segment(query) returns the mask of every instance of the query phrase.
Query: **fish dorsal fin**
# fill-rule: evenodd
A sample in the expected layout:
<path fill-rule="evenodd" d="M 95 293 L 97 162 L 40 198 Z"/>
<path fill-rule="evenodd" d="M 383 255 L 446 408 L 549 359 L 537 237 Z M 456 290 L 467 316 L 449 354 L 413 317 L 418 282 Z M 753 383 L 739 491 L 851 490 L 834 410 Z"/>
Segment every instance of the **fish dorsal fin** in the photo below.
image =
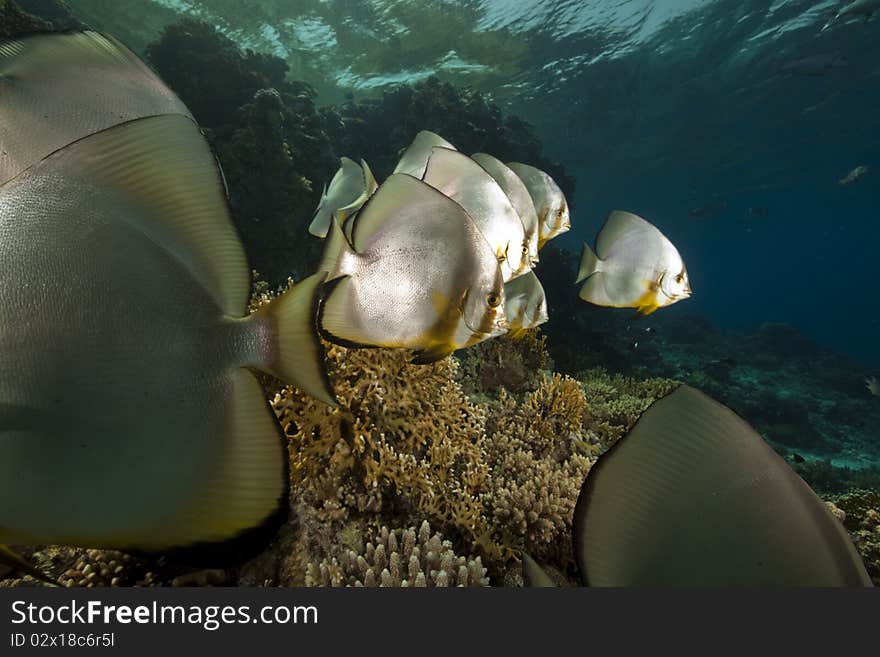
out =
<path fill-rule="evenodd" d="M 330 228 L 332 218 L 337 215 L 342 221 L 361 206 L 364 199 L 365 174 L 360 165 L 344 155 L 340 160 L 340 167 L 336 172 L 322 196 L 308 229 L 312 235 L 322 238 L 326 237 Z"/>
<path fill-rule="evenodd" d="M 373 173 L 365 160 L 361 158 L 361 166 L 364 178 L 364 187 L 367 200 L 378 188 L 378 184 Z"/>
<path fill-rule="evenodd" d="M 166 114 L 180 114 L 192 118 L 186 107 L 142 61 L 116 39 L 92 31 L 60 34 L 39 34 L 0 44 L 0 186 L 63 146 L 118 124 L 145 117 Z"/>
<path fill-rule="evenodd" d="M 636 240 L 640 243 L 647 241 L 654 242 L 665 239 L 658 229 L 646 220 L 630 212 L 616 210 L 611 213 L 599 233 L 596 240 L 596 254 L 599 259 L 605 259 L 609 255 L 615 244 L 623 242 L 627 243 L 631 240 Z"/>
<path fill-rule="evenodd" d="M 576 562 L 587 584 L 605 586 L 869 586 L 871 581 L 845 530 L 810 488 L 740 416 L 696 389 L 683 385 L 653 404 L 625 437 L 621 438 L 591 469 L 575 507 L 572 530 Z"/>
<path fill-rule="evenodd" d="M 393 173 L 403 173 L 411 175 L 417 178 L 422 178 L 433 147 L 441 147 L 455 150 L 454 146 L 449 142 L 433 132 L 423 130 L 418 133 L 411 144 L 404 153 L 394 170 Z"/>
<path fill-rule="evenodd" d="M 85 186 L 101 186 L 115 192 L 119 221 L 126 221 L 178 260 L 215 300 L 223 313 L 236 317 L 244 316 L 250 289 L 250 277 L 245 253 L 229 214 L 222 180 L 215 158 L 195 123 L 184 115 L 163 115 L 130 122 L 96 134 L 52 155 L 65 175 L 82 179 Z"/>
<path fill-rule="evenodd" d="M 432 187 L 407 174 L 396 173 L 389 176 L 360 210 L 355 218 L 352 228 L 352 245 L 357 252 L 361 253 L 375 234 L 389 221 L 399 217 L 402 211 L 416 207 L 423 201 L 434 201 L 439 192 Z"/>

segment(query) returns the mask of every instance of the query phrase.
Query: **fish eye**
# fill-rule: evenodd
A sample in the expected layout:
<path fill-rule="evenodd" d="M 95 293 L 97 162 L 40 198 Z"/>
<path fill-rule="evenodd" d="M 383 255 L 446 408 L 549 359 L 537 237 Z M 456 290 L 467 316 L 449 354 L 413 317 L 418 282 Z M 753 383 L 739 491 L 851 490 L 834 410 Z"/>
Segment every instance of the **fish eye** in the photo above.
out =
<path fill-rule="evenodd" d="M 501 301 L 500 295 L 494 293 L 490 293 L 487 298 L 487 303 L 491 308 L 495 308 L 499 306 Z"/>
<path fill-rule="evenodd" d="M 528 247 L 527 245 L 523 245 L 521 251 L 522 255 L 528 255 Z"/>
<path fill-rule="evenodd" d="M 680 273 L 675 278 L 675 282 L 679 284 L 683 283 L 684 275 Z"/>

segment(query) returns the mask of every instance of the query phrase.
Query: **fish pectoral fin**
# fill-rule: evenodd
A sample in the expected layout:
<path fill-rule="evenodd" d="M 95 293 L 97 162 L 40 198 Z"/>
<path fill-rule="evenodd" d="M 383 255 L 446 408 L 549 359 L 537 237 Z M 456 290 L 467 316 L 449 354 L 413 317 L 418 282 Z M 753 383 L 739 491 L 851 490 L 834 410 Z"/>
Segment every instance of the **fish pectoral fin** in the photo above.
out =
<path fill-rule="evenodd" d="M 410 362 L 413 364 L 421 365 L 434 363 L 451 355 L 455 350 L 454 346 L 447 344 L 440 344 L 421 350 L 415 352 Z"/>
<path fill-rule="evenodd" d="M 49 584 L 57 586 L 61 586 L 59 582 L 30 563 L 5 545 L 0 544 L 0 564 L 6 565 L 14 571 L 18 571 L 22 573 Z"/>
<path fill-rule="evenodd" d="M 509 330 L 507 334 L 510 339 L 516 340 L 520 340 L 526 335 L 527 329 L 522 327 L 518 327 Z"/>
<path fill-rule="evenodd" d="M 656 311 L 660 306 L 656 304 L 646 304 L 638 307 L 636 311 L 636 317 L 644 317 L 649 315 Z"/>

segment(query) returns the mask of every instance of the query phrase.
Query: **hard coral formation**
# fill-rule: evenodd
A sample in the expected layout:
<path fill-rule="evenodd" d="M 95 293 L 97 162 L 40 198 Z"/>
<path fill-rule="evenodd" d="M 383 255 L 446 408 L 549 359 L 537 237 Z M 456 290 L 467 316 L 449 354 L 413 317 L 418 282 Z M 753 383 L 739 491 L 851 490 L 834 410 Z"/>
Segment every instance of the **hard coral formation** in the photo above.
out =
<path fill-rule="evenodd" d="M 468 541 L 487 533 L 479 496 L 489 476 L 481 445 L 486 420 L 483 410 L 468 400 L 455 380 L 456 363 L 450 358 L 428 366 L 409 365 L 407 351 L 353 350 L 331 345 L 326 353 L 330 376 L 342 408 L 332 409 L 289 387 L 276 395 L 272 404 L 290 440 L 292 482 L 295 490 L 328 514 L 381 513 L 386 517 L 425 517 L 446 530 L 452 527 Z"/>
<path fill-rule="evenodd" d="M 517 395 L 536 389 L 542 378 L 542 371 L 552 370 L 553 364 L 547 351 L 546 338 L 538 329 L 526 331 L 520 338 L 503 337 L 483 342 L 460 352 L 460 379 L 463 387 L 469 395 L 497 395 L 502 388 L 508 392 Z"/>
<path fill-rule="evenodd" d="M 875 585 L 880 586 L 880 494 L 875 490 L 861 490 L 857 489 L 843 495 L 833 496 L 831 500 L 836 508 L 845 515 L 841 520 L 849 532 L 858 551 L 864 560 L 866 568 Z"/>
<path fill-rule="evenodd" d="M 675 380 L 661 378 L 636 379 L 618 374 L 612 375 L 600 367 L 583 372 L 578 378 L 582 381 L 584 393 L 590 415 L 588 438 L 593 444 L 598 444 L 603 451 L 630 430 L 641 415 L 652 403 L 670 393 L 680 384 Z"/>
<path fill-rule="evenodd" d="M 337 555 L 308 565 L 306 576 L 306 586 L 424 587 L 488 586 L 489 582 L 480 557 L 462 557 L 456 555 L 451 542 L 443 539 L 439 533 L 432 534 L 430 524 L 423 520 L 417 532 L 415 527 L 391 530 L 383 526 L 376 536 L 368 542 L 361 553 L 351 549 L 343 550 Z"/>
<path fill-rule="evenodd" d="M 543 379 L 540 385 L 520 403 L 502 391 L 499 401 L 490 412 L 485 448 L 486 457 L 491 473 L 488 489 L 483 498 L 488 522 L 492 529 L 492 541 L 508 556 L 522 549 L 544 560 L 553 559 L 564 565 L 571 555 L 570 538 L 572 512 L 579 492 L 592 461 L 575 448 L 585 433 L 586 403 L 578 383 L 571 378 L 555 375 Z"/>
<path fill-rule="evenodd" d="M 41 571 L 56 579 L 59 584 L 66 587 L 78 587 L 155 586 L 160 584 L 160 579 L 156 572 L 155 565 L 144 559 L 113 550 L 75 548 L 59 546 L 47 546 L 39 549 L 24 551 L 23 555 Z M 0 587 L 25 585 L 32 586 L 47 586 L 44 582 L 37 581 L 29 576 L 23 577 L 14 576 L 6 579 L 0 578 Z"/>

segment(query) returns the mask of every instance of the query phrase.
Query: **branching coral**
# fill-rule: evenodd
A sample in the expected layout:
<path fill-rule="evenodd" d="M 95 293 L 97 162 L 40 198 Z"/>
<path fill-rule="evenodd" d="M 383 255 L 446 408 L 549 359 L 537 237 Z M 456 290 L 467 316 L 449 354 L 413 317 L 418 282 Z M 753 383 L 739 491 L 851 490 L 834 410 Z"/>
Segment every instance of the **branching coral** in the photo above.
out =
<path fill-rule="evenodd" d="M 351 549 L 342 551 L 338 556 L 326 558 L 319 563 L 310 563 L 307 568 L 306 586 L 423 587 L 489 586 L 485 569 L 479 556 L 466 558 L 455 555 L 450 541 L 443 540 L 439 533 L 431 534 L 431 527 L 427 521 L 422 521 L 417 533 L 416 528 L 389 530 L 386 526 L 367 544 L 361 553 Z"/>
<path fill-rule="evenodd" d="M 583 373 L 578 377 L 582 382 L 590 417 L 588 434 L 591 442 L 597 443 L 603 451 L 631 429 L 640 416 L 654 401 L 667 395 L 679 385 L 676 381 L 660 378 L 653 378 L 641 380 L 617 375 L 610 375 L 602 368 L 594 368 Z"/>
<path fill-rule="evenodd" d="M 332 409 L 289 387 L 277 394 L 272 404 L 291 442 L 291 478 L 296 490 L 328 513 L 379 512 L 389 515 L 422 515 L 446 530 L 453 528 L 470 541 L 486 533 L 480 497 L 489 475 L 481 447 L 486 417 L 482 409 L 468 401 L 454 378 L 457 364 L 450 358 L 428 366 L 411 366 L 407 352 L 383 350 L 352 350 L 330 345 L 327 358 L 331 380 L 341 402 L 341 409 Z"/>
<path fill-rule="evenodd" d="M 552 558 L 563 565 L 570 557 L 570 527 L 574 505 L 591 463 L 590 459 L 572 449 L 583 433 L 586 403 L 578 383 L 571 378 L 556 375 L 544 378 L 536 390 L 519 403 L 503 392 L 489 419 L 489 434 L 485 440 L 487 461 L 491 469 L 490 489 L 484 496 L 485 511 L 493 531 L 492 540 L 509 554 L 515 550 L 524 549 L 541 558 Z"/>

